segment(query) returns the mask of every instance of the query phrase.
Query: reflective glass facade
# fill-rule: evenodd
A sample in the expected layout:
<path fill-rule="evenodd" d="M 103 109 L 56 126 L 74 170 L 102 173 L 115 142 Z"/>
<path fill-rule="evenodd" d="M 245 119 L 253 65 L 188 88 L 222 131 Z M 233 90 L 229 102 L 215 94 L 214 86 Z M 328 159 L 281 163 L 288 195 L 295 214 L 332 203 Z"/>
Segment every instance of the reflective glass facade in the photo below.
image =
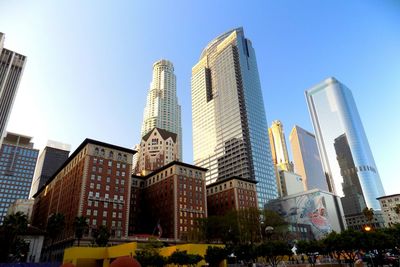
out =
<path fill-rule="evenodd" d="M 346 215 L 353 213 L 361 212 L 364 207 L 367 207 L 379 210 L 381 206 L 376 198 L 385 195 L 383 187 L 372 155 L 354 99 L 350 90 L 334 78 L 329 78 L 321 83 L 306 91 L 306 97 L 316 135 L 317 142 L 324 170 L 339 195 L 345 195 L 342 199 L 343 208 Z M 358 205 L 353 205 L 356 199 Z"/>
<path fill-rule="evenodd" d="M 209 169 L 206 175 L 207 184 L 220 179 L 231 178 L 235 176 L 258 181 L 257 192 L 259 207 L 262 208 L 267 201 L 277 197 L 276 181 L 272 162 L 269 142 L 267 132 L 267 124 L 257 65 L 255 53 L 250 40 L 246 39 L 242 27 L 227 32 L 214 39 L 203 51 L 199 61 L 192 69 L 192 94 L 193 142 L 194 164 Z"/>

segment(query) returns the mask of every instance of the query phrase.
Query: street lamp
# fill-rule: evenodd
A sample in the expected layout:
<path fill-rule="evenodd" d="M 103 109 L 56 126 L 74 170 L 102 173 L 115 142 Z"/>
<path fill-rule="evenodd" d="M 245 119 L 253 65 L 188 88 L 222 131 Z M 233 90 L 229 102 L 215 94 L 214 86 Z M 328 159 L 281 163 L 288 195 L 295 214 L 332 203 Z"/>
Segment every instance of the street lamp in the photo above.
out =
<path fill-rule="evenodd" d="M 271 226 L 266 226 L 265 231 L 266 236 L 268 240 L 270 240 L 274 230 L 275 229 Z"/>

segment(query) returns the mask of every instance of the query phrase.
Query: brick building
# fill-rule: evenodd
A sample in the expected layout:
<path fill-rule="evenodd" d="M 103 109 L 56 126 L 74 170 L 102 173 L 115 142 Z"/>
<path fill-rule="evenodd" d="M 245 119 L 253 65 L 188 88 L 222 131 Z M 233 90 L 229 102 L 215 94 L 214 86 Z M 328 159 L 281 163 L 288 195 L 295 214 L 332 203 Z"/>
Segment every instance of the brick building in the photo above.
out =
<path fill-rule="evenodd" d="M 132 194 L 131 199 L 131 211 L 137 210 L 141 210 L 140 215 L 131 212 L 130 216 L 131 220 L 129 224 L 133 226 L 131 234 L 146 233 L 158 235 L 163 238 L 181 239 L 185 239 L 190 232 L 195 229 L 195 222 L 196 218 L 205 218 L 207 215 L 207 209 L 205 183 L 205 175 L 206 169 L 185 163 L 174 161 L 146 176 L 132 176 L 132 192 L 139 192 L 142 185 L 142 193 Z M 140 224 L 135 232 L 133 228 L 139 221 L 134 219 L 140 217 Z M 160 234 L 158 225 L 162 229 Z M 141 201 L 137 200 L 141 197 Z"/>
<path fill-rule="evenodd" d="M 34 196 L 35 200 L 33 211 L 32 224 L 42 229 L 46 228 L 47 220 L 51 214 L 58 213 L 65 214 L 65 228 L 54 243 L 61 248 L 72 245 L 74 241 L 74 234 L 73 223 L 76 216 L 84 216 L 88 219 L 90 231 L 100 225 L 107 225 L 111 231 L 111 239 L 128 237 L 128 220 L 131 184 L 132 156 L 136 151 L 90 139 L 85 139 L 66 161 Z"/>
<path fill-rule="evenodd" d="M 246 179 L 239 177 L 230 178 L 219 180 L 211 184 L 207 185 L 207 200 L 208 216 L 217 215 L 224 215 L 227 211 L 236 210 L 247 208 L 256 208 L 257 206 L 256 181 Z"/>

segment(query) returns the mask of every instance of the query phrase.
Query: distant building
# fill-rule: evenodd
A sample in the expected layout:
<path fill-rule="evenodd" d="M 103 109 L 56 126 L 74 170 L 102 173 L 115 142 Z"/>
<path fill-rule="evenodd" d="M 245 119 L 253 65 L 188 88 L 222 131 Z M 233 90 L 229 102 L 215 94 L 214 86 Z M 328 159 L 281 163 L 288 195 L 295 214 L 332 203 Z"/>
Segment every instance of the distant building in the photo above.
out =
<path fill-rule="evenodd" d="M 277 180 L 278 184 L 278 190 L 281 197 L 283 197 L 294 194 L 300 193 L 305 191 L 303 180 L 301 176 L 292 172 L 287 171 L 283 170 L 281 170 L 277 173 L 279 173 L 279 179 Z"/>
<path fill-rule="evenodd" d="M 8 132 L 3 140 L 3 144 L 0 150 L 0 224 L 2 223 L 5 216 L 10 205 L 18 199 L 27 199 L 29 194 L 39 150 L 33 148 L 34 145 L 31 141 L 32 137 L 22 135 Z"/>
<path fill-rule="evenodd" d="M 48 141 L 47 145 L 40 154 L 39 157 L 36 168 L 30 194 L 30 199 L 38 190 L 38 189 L 45 185 L 46 183 L 61 166 L 68 158 L 70 150 L 70 145 L 64 144 L 58 142 L 52 141 Z"/>
<path fill-rule="evenodd" d="M 272 160 L 274 164 L 278 170 L 283 170 L 293 172 L 293 164 L 289 161 L 289 157 L 284 134 L 283 125 L 280 120 L 276 120 L 272 122 L 272 126 L 268 129 L 270 142 L 271 146 Z"/>
<path fill-rule="evenodd" d="M 326 235 L 333 231 L 340 232 L 346 229 L 346 225 L 343 210 L 338 196 L 336 196 L 329 192 L 322 191 L 318 189 L 315 189 L 304 192 L 291 195 L 275 200 L 270 201 L 267 205 L 267 208 L 278 212 L 291 226 L 294 232 L 298 232 L 295 227 L 304 225 L 308 225 L 311 227 L 311 231 L 315 239 L 321 239 Z"/>
<path fill-rule="evenodd" d="M 383 214 L 384 221 L 386 226 L 390 227 L 395 224 L 399 224 L 400 222 L 400 194 L 394 194 L 392 195 L 384 196 L 377 198 L 380 203 L 381 207 L 381 210 Z"/>
<path fill-rule="evenodd" d="M 179 149 L 177 141 L 177 134 L 158 128 L 155 128 L 150 131 L 144 136 L 142 138 L 140 145 L 139 152 L 135 173 L 141 173 L 145 175 L 164 166 L 173 161 L 177 161 L 178 159 Z"/>
<path fill-rule="evenodd" d="M 325 174 L 323 170 L 319 153 L 315 137 L 315 135 L 296 125 L 292 130 L 289 137 L 293 157 L 294 165 L 294 172 L 300 174 L 302 178 L 305 185 L 306 190 L 316 189 L 320 189 L 323 191 L 332 191 L 332 189 L 329 189 Z"/>
<path fill-rule="evenodd" d="M 208 216 L 219 215 L 223 215 L 229 211 L 238 210 L 248 208 L 258 208 L 257 202 L 256 181 L 247 179 L 244 179 L 240 177 L 233 177 L 231 178 L 223 179 L 208 185 L 207 186 L 207 204 Z"/>
<path fill-rule="evenodd" d="M 26 60 L 26 57 L 22 55 L 7 49 L 3 48 L 4 44 L 5 35 L 0 32 L 0 145 L 1 147 L 2 141 L 6 134 L 6 128 L 7 124 L 11 111 L 15 98 L 21 77 L 23 72 Z"/>
<path fill-rule="evenodd" d="M 205 188 L 205 175 L 206 169 L 185 163 L 175 161 L 168 164 L 146 176 L 132 176 L 132 181 L 137 189 L 143 188 L 143 192 L 140 204 L 134 202 L 136 197 L 132 196 L 131 201 L 131 211 L 137 210 L 141 206 L 140 222 L 133 221 L 139 216 L 132 213 L 130 225 L 140 224 L 136 233 L 147 233 L 160 236 L 162 238 L 167 238 L 184 240 L 197 228 L 196 219 L 207 217 L 206 191 Z"/>
<path fill-rule="evenodd" d="M 84 216 L 88 219 L 89 231 L 84 239 L 89 237 L 92 231 L 102 225 L 107 226 L 111 232 L 110 242 L 128 237 L 128 229 L 130 200 L 132 161 L 134 150 L 86 138 L 58 170 L 34 196 L 35 200 L 32 219 L 32 224 L 41 229 L 46 229 L 47 221 L 52 214 L 59 213 L 64 214 L 66 226 L 56 239 L 53 246 L 55 250 L 52 254 L 59 258 L 63 252 L 63 248 L 72 246 L 75 240 L 75 233 L 73 227 L 73 223 L 76 216 Z"/>
<path fill-rule="evenodd" d="M 20 212 L 28 216 L 28 221 L 30 221 L 32 214 L 33 207 L 34 201 L 33 199 L 17 199 L 14 203 L 9 206 L 8 210 L 7 215 L 16 214 L 14 213 Z"/>
<path fill-rule="evenodd" d="M 349 214 L 345 216 L 348 229 L 359 230 L 364 230 L 366 226 L 370 226 L 374 229 L 384 228 L 385 224 L 384 217 L 381 210 L 374 210 L 374 214 L 371 222 L 367 218 L 363 213 Z"/>

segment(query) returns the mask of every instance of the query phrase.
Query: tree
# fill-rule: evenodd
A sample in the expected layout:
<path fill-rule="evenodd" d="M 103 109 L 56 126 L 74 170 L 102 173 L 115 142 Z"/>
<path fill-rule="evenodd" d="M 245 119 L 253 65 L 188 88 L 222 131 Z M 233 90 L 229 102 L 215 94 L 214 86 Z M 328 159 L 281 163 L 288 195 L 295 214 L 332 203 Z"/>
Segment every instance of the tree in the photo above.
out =
<path fill-rule="evenodd" d="M 309 258 L 309 261 L 312 266 L 315 266 L 316 261 L 315 256 L 316 253 L 320 253 L 324 251 L 323 247 L 322 242 L 314 240 L 310 241 L 307 241 L 301 240 L 297 242 L 297 252 L 302 254 L 306 254 Z"/>
<path fill-rule="evenodd" d="M 51 245 L 53 245 L 55 239 L 63 230 L 65 226 L 65 219 L 64 214 L 58 213 L 54 213 L 49 217 L 47 222 L 46 231 L 51 240 Z"/>
<path fill-rule="evenodd" d="M 163 245 L 163 243 L 156 239 L 150 239 L 149 242 L 145 243 L 141 249 L 136 252 L 136 256 L 137 260 L 141 263 L 142 266 L 149 266 L 162 267 L 167 261 L 167 259 L 159 254 L 159 250 Z"/>
<path fill-rule="evenodd" d="M 366 218 L 369 223 L 371 223 L 373 221 L 374 217 L 374 212 L 373 208 L 369 208 L 367 207 L 365 208 L 364 208 L 362 212 L 363 212 L 363 214 Z"/>
<path fill-rule="evenodd" d="M 208 265 L 211 267 L 218 267 L 221 262 L 226 259 L 228 255 L 228 251 L 224 248 L 218 247 L 213 247 L 209 246 L 206 251 L 205 258 L 206 262 L 210 264 Z"/>
<path fill-rule="evenodd" d="M 25 252 L 26 248 L 26 243 L 21 239 L 17 236 L 24 233 L 27 229 L 28 223 L 27 216 L 21 212 L 16 212 L 18 213 L 8 215 L 4 218 L 3 223 L 0 227 L 0 262 L 6 262 L 10 260 L 16 260 L 20 259 Z M 9 259 L 9 254 L 13 254 L 13 259 Z"/>
<path fill-rule="evenodd" d="M 99 247 L 103 247 L 107 246 L 110 236 L 110 232 L 106 225 L 102 225 L 97 228 L 92 230 L 92 235 L 94 239 L 94 241 Z"/>
<path fill-rule="evenodd" d="M 263 231 L 261 231 L 264 236 L 264 240 L 272 238 L 273 239 L 279 240 L 283 240 L 283 241 L 287 240 L 289 231 L 288 230 L 288 223 L 276 212 L 272 210 L 267 209 L 263 209 L 263 220 L 261 226 Z M 268 227 L 272 227 L 274 232 L 268 233 L 264 230 Z"/>
<path fill-rule="evenodd" d="M 75 234 L 75 236 L 78 241 L 78 246 L 80 245 L 80 241 L 85 233 L 89 226 L 87 220 L 87 218 L 83 216 L 78 216 L 80 217 L 75 217 L 74 224 L 73 223 Z"/>
<path fill-rule="evenodd" d="M 283 260 L 284 256 L 288 256 L 292 255 L 292 252 L 289 245 L 286 242 L 278 240 L 272 240 L 274 241 L 270 241 L 262 243 L 256 248 L 258 256 L 266 258 L 266 259 L 272 267 L 276 267 Z"/>
<path fill-rule="evenodd" d="M 181 251 L 177 250 L 171 254 L 168 259 L 168 263 L 171 263 L 180 266 L 184 265 L 188 265 L 190 266 L 195 265 L 203 259 L 200 255 L 194 254 L 187 254 L 187 251 Z"/>

